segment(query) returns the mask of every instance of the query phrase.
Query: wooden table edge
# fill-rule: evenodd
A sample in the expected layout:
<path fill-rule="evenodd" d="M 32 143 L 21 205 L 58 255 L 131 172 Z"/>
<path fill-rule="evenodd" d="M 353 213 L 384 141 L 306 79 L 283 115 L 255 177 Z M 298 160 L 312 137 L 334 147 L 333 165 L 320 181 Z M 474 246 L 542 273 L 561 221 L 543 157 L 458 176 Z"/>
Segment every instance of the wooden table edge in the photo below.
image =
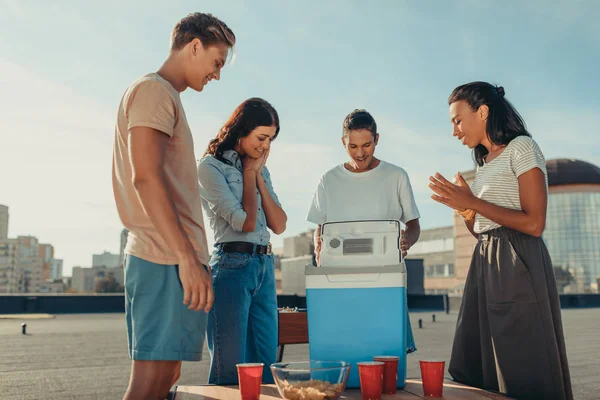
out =
<path fill-rule="evenodd" d="M 469 392 L 469 398 L 474 395 L 489 400 L 509 400 L 510 398 L 498 393 L 468 386 L 448 379 L 444 379 L 444 387 L 462 390 Z M 409 396 L 415 399 L 430 399 L 422 394 L 422 387 L 421 380 L 417 378 L 407 378 L 405 387 L 399 390 L 397 395 L 386 395 L 385 398 L 390 399 L 405 399 Z M 188 393 L 195 394 L 189 391 L 184 388 L 216 387 L 220 385 L 204 384 L 201 385 L 177 385 L 172 388 L 167 400 L 177 400 L 177 393 Z M 280 398 L 276 385 L 272 384 L 263 384 L 262 389 L 273 393 L 268 395 L 276 398 Z M 360 394 L 360 389 L 349 389 L 344 392 L 353 397 Z M 226 390 L 237 389 L 238 385 L 221 386 Z M 208 395 L 198 394 L 201 396 L 209 396 Z M 185 391 L 179 390 L 184 389 Z"/>

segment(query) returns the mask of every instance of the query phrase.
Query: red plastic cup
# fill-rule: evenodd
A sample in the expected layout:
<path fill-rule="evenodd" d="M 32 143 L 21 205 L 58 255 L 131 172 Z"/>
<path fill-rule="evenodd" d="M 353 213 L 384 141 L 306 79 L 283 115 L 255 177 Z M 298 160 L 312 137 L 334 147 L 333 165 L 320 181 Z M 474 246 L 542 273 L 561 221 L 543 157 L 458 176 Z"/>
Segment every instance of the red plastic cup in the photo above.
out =
<path fill-rule="evenodd" d="M 374 361 L 380 362 L 384 363 L 383 379 L 383 383 L 382 394 L 395 394 L 397 390 L 398 367 L 399 357 L 397 356 L 374 356 Z"/>
<path fill-rule="evenodd" d="M 238 372 L 239 388 L 242 400 L 259 400 L 261 392 L 263 370 L 264 364 L 262 363 L 242 363 L 236 365 Z"/>
<path fill-rule="evenodd" d="M 361 362 L 357 363 L 359 374 L 361 392 L 363 400 L 380 400 L 382 395 L 384 364 L 383 362 L 374 361 L 372 362 Z"/>
<path fill-rule="evenodd" d="M 423 391 L 425 396 L 438 397 L 442 397 L 445 365 L 445 361 L 432 361 L 420 360 L 420 366 L 422 379 Z"/>

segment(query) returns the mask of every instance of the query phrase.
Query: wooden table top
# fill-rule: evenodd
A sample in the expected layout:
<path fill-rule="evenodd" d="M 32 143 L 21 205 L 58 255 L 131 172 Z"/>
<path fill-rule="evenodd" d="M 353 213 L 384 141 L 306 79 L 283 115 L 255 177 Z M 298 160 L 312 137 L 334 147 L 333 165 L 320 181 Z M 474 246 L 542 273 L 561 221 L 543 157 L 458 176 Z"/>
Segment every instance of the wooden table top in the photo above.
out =
<path fill-rule="evenodd" d="M 240 400 L 239 390 L 236 387 L 205 385 L 199 386 L 181 386 L 177 387 L 174 400 Z M 434 399 L 454 400 L 505 400 L 509 398 L 499 394 L 493 393 L 470 387 L 446 380 L 444 384 L 443 396 Z M 399 391 L 394 395 L 383 395 L 382 400 L 404 400 L 433 399 L 432 397 L 424 397 L 422 387 L 421 379 L 407 379 L 405 388 Z M 280 400 L 281 398 L 275 385 L 262 385 L 261 400 Z M 340 399 L 349 400 L 361 400 L 360 390 L 357 389 L 347 390 Z"/>

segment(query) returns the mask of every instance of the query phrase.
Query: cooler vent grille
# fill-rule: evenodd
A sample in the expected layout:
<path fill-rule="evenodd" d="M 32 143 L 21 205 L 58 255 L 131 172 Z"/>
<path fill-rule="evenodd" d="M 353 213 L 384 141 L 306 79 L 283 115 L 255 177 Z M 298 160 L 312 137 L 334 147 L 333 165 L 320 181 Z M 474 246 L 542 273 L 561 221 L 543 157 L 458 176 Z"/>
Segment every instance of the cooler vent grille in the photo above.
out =
<path fill-rule="evenodd" d="M 343 255 L 350 254 L 373 254 L 373 238 L 361 238 L 359 239 L 345 239 L 343 242 Z"/>

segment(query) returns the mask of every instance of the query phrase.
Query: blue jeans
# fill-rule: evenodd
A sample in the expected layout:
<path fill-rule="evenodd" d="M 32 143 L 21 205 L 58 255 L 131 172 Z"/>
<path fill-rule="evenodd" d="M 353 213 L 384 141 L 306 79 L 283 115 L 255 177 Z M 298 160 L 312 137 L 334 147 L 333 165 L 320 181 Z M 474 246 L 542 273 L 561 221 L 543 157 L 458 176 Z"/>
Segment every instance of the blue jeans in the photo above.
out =
<path fill-rule="evenodd" d="M 210 264 L 213 269 L 213 288 L 215 296 L 215 302 L 208 316 L 207 341 L 211 359 L 209 375 L 209 384 L 226 385 L 234 385 L 238 383 L 236 363 L 264 363 L 263 376 L 263 383 L 273 383 L 270 365 L 276 361 L 278 341 L 278 315 L 273 256 L 239 253 L 226 253 L 218 249 L 212 255 Z"/>
<path fill-rule="evenodd" d="M 408 306 L 406 305 L 405 309 L 406 309 L 407 331 L 407 354 L 413 353 L 413 352 L 417 351 L 416 345 L 414 339 L 412 328 L 409 315 Z"/>

